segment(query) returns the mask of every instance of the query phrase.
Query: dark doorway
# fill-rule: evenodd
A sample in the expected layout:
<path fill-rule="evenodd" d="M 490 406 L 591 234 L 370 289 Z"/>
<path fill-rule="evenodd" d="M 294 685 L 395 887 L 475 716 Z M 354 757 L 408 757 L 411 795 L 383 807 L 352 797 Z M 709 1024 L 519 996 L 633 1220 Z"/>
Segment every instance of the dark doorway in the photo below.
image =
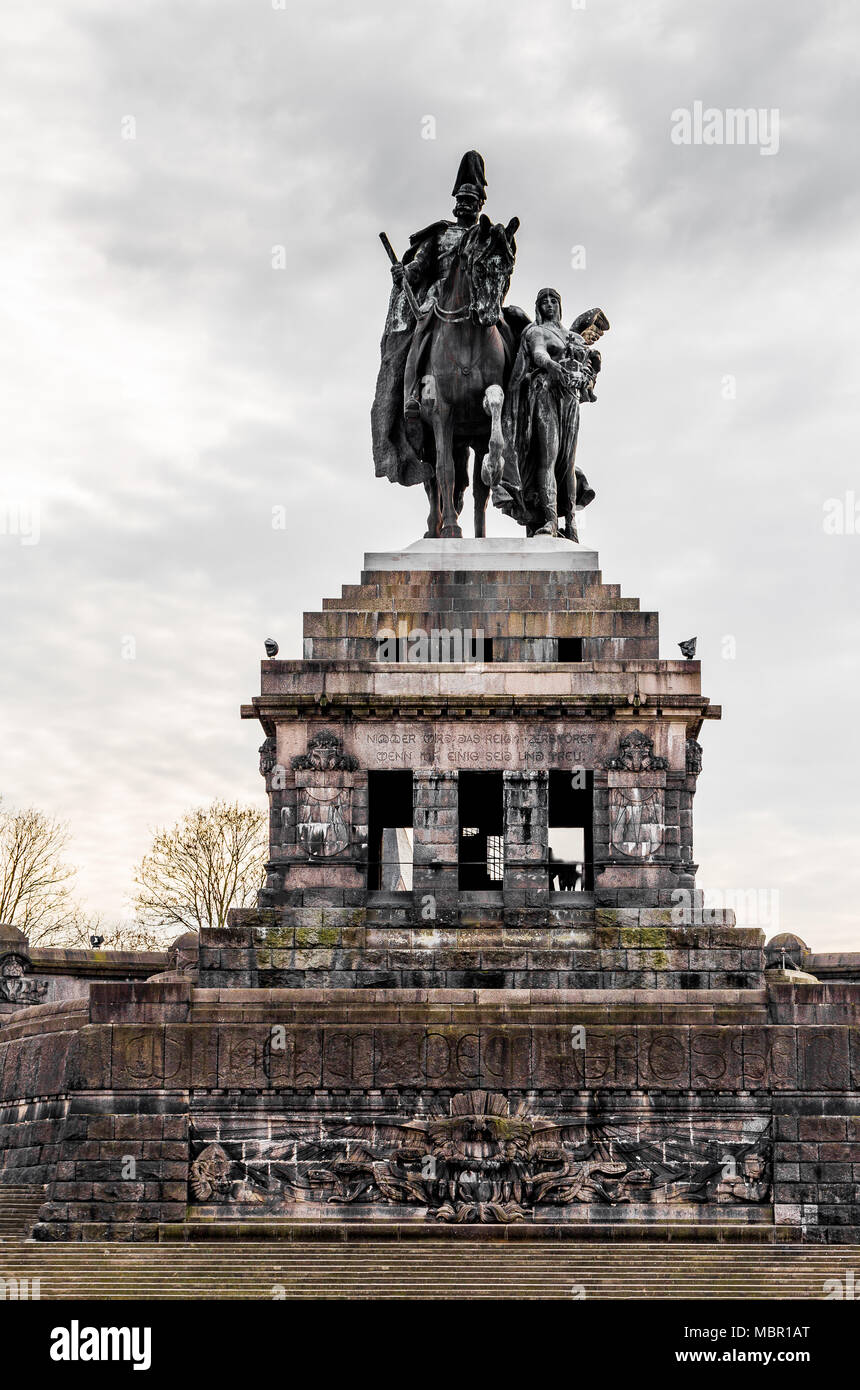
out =
<path fill-rule="evenodd" d="M 550 891 L 593 891 L 593 774 L 582 769 L 570 771 L 550 771 L 549 780 L 548 832 Z"/>
<path fill-rule="evenodd" d="M 412 892 L 413 836 L 413 779 L 411 771 L 370 771 L 368 775 L 368 889 L 377 891 Z"/>
<path fill-rule="evenodd" d="M 504 835 L 503 776 L 501 772 L 460 772 L 458 780 L 459 836 L 458 842 L 459 886 L 460 890 L 483 891 L 501 890 L 504 876 Z"/>

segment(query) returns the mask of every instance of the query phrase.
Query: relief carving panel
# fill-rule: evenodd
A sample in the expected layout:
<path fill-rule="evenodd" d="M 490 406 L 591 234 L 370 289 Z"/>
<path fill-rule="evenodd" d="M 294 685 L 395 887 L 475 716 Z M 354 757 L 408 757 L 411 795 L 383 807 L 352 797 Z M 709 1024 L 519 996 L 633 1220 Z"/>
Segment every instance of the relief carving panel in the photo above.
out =
<path fill-rule="evenodd" d="M 231 1137 L 231 1120 L 200 1122 L 192 1138 L 190 1201 L 209 1207 L 229 1207 L 240 1215 L 242 1205 L 253 1204 L 261 1215 L 288 1206 L 291 1215 L 314 1219 L 318 1208 L 363 1204 L 410 1209 L 416 1219 L 455 1223 L 507 1223 L 533 1220 L 540 1209 L 588 1205 L 763 1204 L 770 1199 L 772 1148 L 769 1116 L 722 1115 L 706 1118 L 677 1115 L 614 1123 L 585 1119 L 573 1121 L 542 1116 L 523 1100 L 512 1101 L 502 1093 L 476 1089 L 457 1093 L 428 1112 L 403 1120 L 387 1117 L 359 1122 L 333 1117 L 312 1134 L 307 1120 L 303 1132 L 279 1135 L 263 1120 L 255 1136 L 241 1120 L 236 1137 Z"/>

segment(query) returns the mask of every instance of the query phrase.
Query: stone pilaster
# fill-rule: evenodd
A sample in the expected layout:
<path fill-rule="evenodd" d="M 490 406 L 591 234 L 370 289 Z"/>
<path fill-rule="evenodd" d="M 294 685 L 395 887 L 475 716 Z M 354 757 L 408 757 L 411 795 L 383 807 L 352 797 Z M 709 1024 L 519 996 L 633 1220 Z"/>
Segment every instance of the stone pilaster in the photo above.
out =
<path fill-rule="evenodd" d="M 458 829 L 457 772 L 418 769 L 413 772 L 413 890 L 417 905 L 431 895 L 441 909 L 456 910 L 458 894 Z"/>
<path fill-rule="evenodd" d="M 548 853 L 548 773 L 544 771 L 521 771 L 505 770 L 504 775 L 504 893 L 506 906 L 539 906 L 548 902 L 549 884 L 547 863 Z"/>

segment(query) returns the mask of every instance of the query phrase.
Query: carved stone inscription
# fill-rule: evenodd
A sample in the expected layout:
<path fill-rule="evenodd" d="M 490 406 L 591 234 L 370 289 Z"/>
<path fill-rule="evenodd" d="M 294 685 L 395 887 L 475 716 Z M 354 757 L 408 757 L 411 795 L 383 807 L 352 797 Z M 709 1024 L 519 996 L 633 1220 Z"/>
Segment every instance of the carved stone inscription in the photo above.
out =
<path fill-rule="evenodd" d="M 418 716 L 414 718 L 350 722 L 322 731 L 327 741 L 315 748 L 317 737 L 305 723 L 281 723 L 278 727 L 278 761 L 284 767 L 331 770 L 419 768 L 497 770 L 511 769 L 528 770 L 585 767 L 591 769 L 607 766 L 619 748 L 619 725 L 602 720 L 521 718 L 517 719 L 484 718 L 466 721 Z M 666 760 L 653 755 L 653 739 L 647 736 L 644 754 L 638 747 L 639 729 L 630 745 L 620 750 L 625 762 L 638 764 L 637 770 L 666 768 Z"/>
<path fill-rule="evenodd" d="M 593 766 L 600 760 L 609 744 L 603 731 L 589 726 L 578 728 L 565 724 L 482 721 L 479 725 L 440 721 L 431 723 L 394 723 L 377 726 L 363 725 L 355 729 L 352 745 L 361 763 L 368 767 L 435 767 L 441 769 L 508 769 Z"/>
<path fill-rule="evenodd" d="M 116 1087 L 141 1088 L 172 1086 L 267 1089 L 411 1086 L 431 1089 L 512 1088 L 607 1090 L 620 1087 L 667 1091 L 794 1090 L 800 1082 L 816 1089 L 841 1089 L 849 1084 L 849 1029 L 842 1025 L 799 1027 L 791 1025 L 701 1026 L 665 1025 L 585 1026 L 584 1048 L 575 1028 L 559 1024 L 521 1025 L 301 1025 L 289 1022 L 275 1029 L 261 1024 L 221 1025 L 201 1024 L 124 1025 L 86 1030 L 86 1037 L 101 1038 L 99 1069 L 107 1071 Z"/>

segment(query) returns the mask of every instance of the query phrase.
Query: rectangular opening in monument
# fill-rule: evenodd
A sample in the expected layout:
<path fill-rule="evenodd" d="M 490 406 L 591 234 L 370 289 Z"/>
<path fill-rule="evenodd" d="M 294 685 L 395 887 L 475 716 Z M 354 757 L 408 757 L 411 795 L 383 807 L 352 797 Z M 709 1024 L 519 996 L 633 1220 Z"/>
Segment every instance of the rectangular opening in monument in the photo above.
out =
<path fill-rule="evenodd" d="M 484 635 L 483 629 L 459 628 L 441 628 L 428 631 L 418 628 L 407 630 L 402 625 L 398 636 L 392 628 L 383 629 L 377 636 L 377 651 L 374 659 L 383 662 L 412 663 L 452 663 L 487 664 L 493 662 L 493 639 Z"/>
<path fill-rule="evenodd" d="M 458 882 L 460 890 L 473 891 L 501 890 L 504 875 L 503 846 L 504 842 L 503 777 L 502 772 L 460 772 L 458 776 L 459 837 L 458 844 Z"/>
<path fill-rule="evenodd" d="M 368 888 L 373 891 L 411 892 L 413 861 L 413 779 L 411 770 L 369 771 L 368 776 Z"/>
<path fill-rule="evenodd" d="M 557 658 L 558 662 L 583 662 L 583 639 L 578 637 L 558 638 L 558 649 Z"/>
<path fill-rule="evenodd" d="M 550 891 L 591 891 L 593 887 L 593 774 L 582 769 L 564 771 L 554 770 L 549 775 L 548 828 Z"/>

